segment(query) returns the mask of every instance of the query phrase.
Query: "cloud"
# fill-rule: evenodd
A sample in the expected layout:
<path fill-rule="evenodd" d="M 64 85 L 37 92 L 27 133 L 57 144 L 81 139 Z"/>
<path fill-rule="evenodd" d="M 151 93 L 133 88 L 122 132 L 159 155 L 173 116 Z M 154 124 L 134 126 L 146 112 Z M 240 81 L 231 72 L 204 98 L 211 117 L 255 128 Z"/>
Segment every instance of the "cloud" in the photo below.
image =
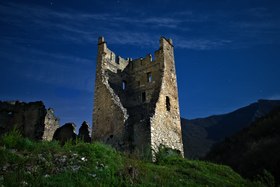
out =
<path fill-rule="evenodd" d="M 32 48 L 30 49 L 22 47 L 16 47 L 17 52 L 16 54 L 12 54 L 15 49 L 16 48 L 12 48 L 8 51 L 0 51 L 1 66 L 4 67 L 4 71 L 9 72 L 9 76 L 11 76 L 15 79 L 25 79 L 51 85 L 79 90 L 88 92 L 92 92 L 94 76 L 95 66 L 94 59 L 84 58 L 67 54 L 51 53 Z M 8 52 L 11 50 L 13 52 Z"/>
<path fill-rule="evenodd" d="M 30 7 L 20 4 L 9 3 L 8 5 L 0 5 L 0 12 L 4 15 L 0 17 L 0 21 L 10 25 L 22 32 L 27 29 L 26 33 L 35 31 L 36 33 L 40 32 L 40 40 L 46 40 L 50 39 L 55 40 L 60 40 L 74 42 L 78 44 L 87 43 L 95 43 L 100 32 L 110 36 L 109 37 L 113 39 L 113 43 L 122 44 L 138 45 L 140 40 L 144 38 L 148 38 L 148 33 L 143 31 L 135 32 L 128 32 L 127 29 L 122 29 L 123 25 L 131 26 L 132 27 L 136 25 L 141 28 L 145 28 L 149 27 L 156 28 L 176 28 L 180 21 L 171 18 L 163 17 L 147 17 L 143 18 L 131 17 L 124 17 L 117 14 L 86 14 L 73 11 L 58 12 L 42 7 L 35 7 L 37 6 Z M 5 41 L 17 41 L 17 43 L 22 40 L 22 36 L 9 36 L 2 36 Z M 23 39 L 26 42 L 35 42 L 27 37 Z M 146 45 L 150 45 L 150 43 L 146 41 Z M 122 40 L 116 39 L 121 36 Z M 116 32 L 112 32 L 113 29 Z M 145 40 L 149 42 L 149 39 Z"/>
<path fill-rule="evenodd" d="M 280 94 L 277 94 L 267 97 L 267 99 L 272 100 L 280 100 Z"/>
<path fill-rule="evenodd" d="M 108 13 L 93 14 L 83 13 L 72 10 L 64 10 L 63 12 L 59 12 L 40 6 L 28 6 L 20 4 L 9 3 L 5 5 L 0 5 L 0 10 L 4 16 L 0 17 L 0 21 L 11 24 L 16 28 L 22 29 L 25 28 L 33 28 L 28 31 L 40 31 L 40 40 L 33 41 L 31 38 L 11 37 L 4 37 L 4 40 L 8 42 L 18 43 L 22 40 L 22 43 L 43 43 L 50 40 L 60 40 L 66 42 L 79 44 L 88 43 L 95 44 L 100 33 L 108 38 L 108 41 L 113 44 L 126 45 L 156 46 L 159 35 L 154 33 L 161 33 L 163 29 L 171 29 L 169 33 L 176 32 L 179 30 L 188 32 L 189 28 L 180 26 L 184 23 L 201 21 L 200 17 L 194 19 L 193 13 L 188 11 L 182 12 L 178 12 L 164 16 L 145 16 L 141 15 L 137 16 L 124 16 L 117 13 L 108 14 Z M 216 42 L 207 40 L 208 41 L 197 40 L 198 44 L 194 44 L 195 40 L 189 41 L 182 40 L 180 39 L 177 47 L 182 48 L 192 48 L 200 50 L 209 49 L 211 47 L 210 43 L 214 44 Z M 127 30 L 126 27 L 134 28 L 136 31 Z M 152 28 L 155 32 L 150 32 Z M 43 31 L 48 31 L 48 34 L 47 34 Z"/>
<path fill-rule="evenodd" d="M 29 60 L 29 65 L 23 73 L 22 71 L 20 76 L 28 79 L 42 83 L 63 87 L 79 90 L 84 91 L 92 92 L 93 85 L 92 85 L 94 78 L 94 68 L 89 69 L 83 68 L 79 68 L 71 66 L 64 65 L 58 62 L 54 62 L 49 60 Z M 34 70 L 37 73 L 34 76 Z"/>
<path fill-rule="evenodd" d="M 204 50 L 234 48 L 242 48 L 257 45 L 279 43 L 280 37 L 277 35 L 280 31 L 279 21 L 273 17 L 266 8 L 259 7 L 251 8 L 247 10 L 233 11 L 219 10 L 215 12 L 200 12 L 193 10 L 188 10 L 176 12 L 168 12 L 163 15 L 158 15 L 154 14 L 150 15 L 140 14 L 123 14 L 120 12 L 114 12 L 96 13 L 82 12 L 72 9 L 66 9 L 58 11 L 50 8 L 36 5 L 28 6 L 24 4 L 6 3 L 0 4 L 0 22 L 12 27 L 17 30 L 17 34 L 2 34 L 0 37 L 2 42 L 18 45 L 22 45 L 30 43 L 36 43 L 34 44 L 59 42 L 73 43 L 79 45 L 85 44 L 96 45 L 98 35 L 105 35 L 107 39 L 111 43 L 119 45 L 130 45 L 147 47 L 150 46 L 156 46 L 158 38 L 161 34 L 172 36 L 172 37 L 177 48 L 200 50 Z M 34 39 L 33 33 L 39 39 Z M 249 16 L 251 19 L 244 19 Z"/>
<path fill-rule="evenodd" d="M 223 48 L 231 42 L 230 40 L 211 40 L 213 41 L 206 39 L 199 39 L 193 40 L 195 39 L 188 40 L 180 38 L 176 38 L 174 39 L 176 47 L 180 48 L 189 49 L 203 50 L 216 49 Z"/>

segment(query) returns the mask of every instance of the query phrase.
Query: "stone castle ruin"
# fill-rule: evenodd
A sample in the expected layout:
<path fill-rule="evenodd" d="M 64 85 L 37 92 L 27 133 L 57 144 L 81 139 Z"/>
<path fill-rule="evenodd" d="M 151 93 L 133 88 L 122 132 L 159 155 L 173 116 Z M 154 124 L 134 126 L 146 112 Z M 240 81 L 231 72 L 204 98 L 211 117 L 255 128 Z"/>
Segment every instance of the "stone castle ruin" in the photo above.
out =
<path fill-rule="evenodd" d="M 59 119 L 54 115 L 54 111 L 52 108 L 46 109 L 46 108 L 42 101 L 33 102 L 27 103 L 18 101 L 4 102 L 0 101 L 0 137 L 6 133 L 10 132 L 14 130 L 18 130 L 23 136 L 35 140 L 44 140 L 51 141 L 56 130 L 59 126 Z"/>
<path fill-rule="evenodd" d="M 55 140 L 59 141 L 63 145 L 67 141 L 71 140 L 74 141 L 78 138 L 83 141 L 90 143 L 91 141 L 89 125 L 84 121 L 81 126 L 77 135 L 75 132 L 76 125 L 73 123 L 67 123 L 60 127 L 59 118 L 55 116 L 54 111 L 51 107 L 47 109 L 42 101 L 31 102 L 27 103 L 19 101 L 0 101 L 0 137 L 6 134 L 15 130 L 21 134 L 22 136 L 33 140 L 44 141 L 50 141 Z"/>
<path fill-rule="evenodd" d="M 118 149 L 127 152 L 145 154 L 152 154 L 153 158 L 158 151 L 159 147 L 162 146 L 178 150 L 183 156 L 183 150 L 179 109 L 177 83 L 174 58 L 173 45 L 171 39 L 167 39 L 163 37 L 160 38 L 160 47 L 154 54 L 155 59 L 152 59 L 152 55 L 148 55 L 144 58 L 134 59 L 136 60 L 122 58 L 107 48 L 107 44 L 102 36 L 98 41 L 98 49 L 94 98 L 93 123 L 92 139 L 100 141 L 109 144 Z"/>

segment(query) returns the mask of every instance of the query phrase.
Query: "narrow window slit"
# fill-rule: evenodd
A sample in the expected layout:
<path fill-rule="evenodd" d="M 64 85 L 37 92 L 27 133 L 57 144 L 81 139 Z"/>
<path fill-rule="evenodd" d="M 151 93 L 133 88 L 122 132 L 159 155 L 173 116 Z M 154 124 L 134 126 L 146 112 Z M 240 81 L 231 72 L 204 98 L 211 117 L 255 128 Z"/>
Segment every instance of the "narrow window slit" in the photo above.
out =
<path fill-rule="evenodd" d="M 152 82 L 152 75 L 150 71 L 148 74 L 147 72 L 147 82 Z"/>
<path fill-rule="evenodd" d="M 142 102 L 145 102 L 146 100 L 146 92 L 142 92 Z"/>
<path fill-rule="evenodd" d="M 170 99 L 167 95 L 166 98 L 166 110 L 169 111 L 170 111 L 170 107 L 171 107 L 170 103 Z"/>
<path fill-rule="evenodd" d="M 127 84 L 127 82 L 123 80 L 122 83 L 122 89 L 125 90 L 126 90 Z"/>

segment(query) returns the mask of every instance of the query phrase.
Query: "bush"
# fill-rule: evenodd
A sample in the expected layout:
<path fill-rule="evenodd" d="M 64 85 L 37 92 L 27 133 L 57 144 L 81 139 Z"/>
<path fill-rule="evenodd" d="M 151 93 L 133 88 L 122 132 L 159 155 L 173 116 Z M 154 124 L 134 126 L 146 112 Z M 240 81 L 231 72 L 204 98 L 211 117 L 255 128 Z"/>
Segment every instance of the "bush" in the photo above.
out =
<path fill-rule="evenodd" d="M 162 145 L 160 145 L 158 152 L 156 154 L 156 162 L 159 163 L 163 162 L 167 159 L 172 158 L 182 158 L 181 153 L 180 155 L 180 151 L 166 147 Z"/>
<path fill-rule="evenodd" d="M 275 184 L 275 179 L 273 175 L 268 171 L 267 170 L 263 170 L 263 173 L 262 174 L 257 176 L 257 181 L 258 181 L 268 187 L 273 187 L 277 186 Z"/>
<path fill-rule="evenodd" d="M 14 130 L 10 132 L 5 134 L 1 137 L 1 145 L 5 146 L 7 148 L 11 148 L 9 149 L 20 147 L 20 143 L 23 138 L 22 137 L 21 133 L 17 130 Z"/>

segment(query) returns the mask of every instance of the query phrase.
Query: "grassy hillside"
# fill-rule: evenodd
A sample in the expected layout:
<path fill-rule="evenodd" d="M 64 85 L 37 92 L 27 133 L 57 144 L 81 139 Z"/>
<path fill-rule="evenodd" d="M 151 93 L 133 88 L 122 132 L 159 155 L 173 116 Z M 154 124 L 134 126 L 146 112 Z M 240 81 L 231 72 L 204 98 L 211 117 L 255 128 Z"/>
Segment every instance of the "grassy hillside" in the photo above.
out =
<path fill-rule="evenodd" d="M 186 160 L 175 156 L 166 156 L 157 163 L 153 163 L 141 160 L 124 155 L 105 145 L 98 143 L 89 144 L 77 142 L 75 146 L 68 142 L 63 148 L 56 142 L 34 142 L 21 137 L 18 133 L 14 132 L 1 138 L 0 145 L 0 186 L 262 186 L 261 182 L 251 182 L 244 179 L 227 166 L 218 165 L 207 162 Z"/>

